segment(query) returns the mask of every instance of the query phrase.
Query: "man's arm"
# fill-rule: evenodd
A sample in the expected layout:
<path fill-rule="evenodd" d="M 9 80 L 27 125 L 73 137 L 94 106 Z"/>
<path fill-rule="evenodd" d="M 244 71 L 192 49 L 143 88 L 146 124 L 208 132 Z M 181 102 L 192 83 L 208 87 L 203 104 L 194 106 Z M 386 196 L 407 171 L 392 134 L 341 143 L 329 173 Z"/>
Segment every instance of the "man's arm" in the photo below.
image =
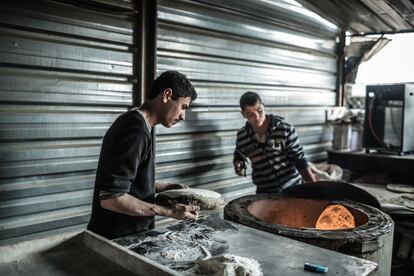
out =
<path fill-rule="evenodd" d="M 299 171 L 305 183 L 311 182 L 315 182 L 316 180 L 316 179 L 310 168 L 311 167 L 307 167 Z"/>
<path fill-rule="evenodd" d="M 234 156 L 233 160 L 233 164 L 235 171 L 236 174 L 240 176 L 245 176 L 247 175 L 247 171 L 246 162 L 248 162 L 248 160 L 244 153 L 242 151 L 240 143 L 241 139 L 241 135 L 242 130 L 239 130 L 236 137 L 236 145 L 235 150 L 233 156 Z"/>
<path fill-rule="evenodd" d="M 155 184 L 155 192 L 158 193 L 168 190 L 175 189 L 186 189 L 190 187 L 188 186 L 183 184 L 167 183 L 160 182 L 156 181 Z"/>
<path fill-rule="evenodd" d="M 286 139 L 286 148 L 288 155 L 289 159 L 295 162 L 296 167 L 301 175 L 305 183 L 312 182 L 316 181 L 315 177 L 310 168 L 304 151 L 302 146 L 300 145 L 298 136 L 296 131 L 293 125 L 290 125 L 288 131 L 288 135 Z"/>
<path fill-rule="evenodd" d="M 140 200 L 126 193 L 122 195 L 117 197 L 105 199 L 100 200 L 101 207 L 111 211 L 131 216 L 151 216 L 158 215 L 170 217 L 177 219 L 190 219 L 197 220 L 199 207 L 197 206 L 191 206 L 182 204 L 178 204 L 173 208 L 167 208 Z"/>

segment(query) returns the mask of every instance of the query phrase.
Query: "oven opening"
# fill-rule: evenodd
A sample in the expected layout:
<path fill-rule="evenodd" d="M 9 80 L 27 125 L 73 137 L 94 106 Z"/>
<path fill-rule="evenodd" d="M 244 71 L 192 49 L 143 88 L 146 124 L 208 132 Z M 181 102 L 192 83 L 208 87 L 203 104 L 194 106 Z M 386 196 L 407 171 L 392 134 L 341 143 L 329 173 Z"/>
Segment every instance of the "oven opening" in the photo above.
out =
<path fill-rule="evenodd" d="M 259 220 L 269 223 L 281 225 L 296 228 L 311 228 L 319 230 L 334 230 L 353 229 L 366 223 L 368 219 L 367 215 L 353 208 L 340 204 L 334 203 L 324 200 L 320 200 L 296 198 L 282 198 L 278 199 L 269 199 L 254 201 L 248 207 L 248 212 Z"/>

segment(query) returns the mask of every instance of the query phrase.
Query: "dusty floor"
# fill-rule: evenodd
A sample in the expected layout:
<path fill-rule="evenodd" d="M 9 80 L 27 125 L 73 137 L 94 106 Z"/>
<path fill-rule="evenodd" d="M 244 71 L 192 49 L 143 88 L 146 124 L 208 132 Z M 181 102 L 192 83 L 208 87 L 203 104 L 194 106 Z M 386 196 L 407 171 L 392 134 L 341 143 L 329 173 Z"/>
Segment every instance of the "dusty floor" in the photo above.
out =
<path fill-rule="evenodd" d="M 11 262 L 0 265 L 0 275 L 63 275 L 79 275 L 92 276 L 97 275 L 101 276 L 108 275 L 136 275 L 115 264 L 109 260 L 99 255 L 93 251 L 85 247 L 63 247 L 61 248 L 55 248 L 49 251 L 30 255 L 21 260 Z"/>

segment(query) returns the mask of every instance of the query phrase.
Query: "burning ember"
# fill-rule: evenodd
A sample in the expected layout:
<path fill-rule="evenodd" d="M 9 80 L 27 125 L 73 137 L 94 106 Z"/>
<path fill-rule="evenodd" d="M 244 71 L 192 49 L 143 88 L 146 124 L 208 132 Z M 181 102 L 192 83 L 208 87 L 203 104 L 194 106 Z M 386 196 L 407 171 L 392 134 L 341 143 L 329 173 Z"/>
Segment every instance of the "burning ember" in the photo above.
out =
<path fill-rule="evenodd" d="M 354 216 L 351 213 L 345 206 L 337 204 L 333 204 L 326 207 L 317 220 L 315 228 L 323 230 L 334 230 L 354 228 L 356 227 L 356 224 Z"/>

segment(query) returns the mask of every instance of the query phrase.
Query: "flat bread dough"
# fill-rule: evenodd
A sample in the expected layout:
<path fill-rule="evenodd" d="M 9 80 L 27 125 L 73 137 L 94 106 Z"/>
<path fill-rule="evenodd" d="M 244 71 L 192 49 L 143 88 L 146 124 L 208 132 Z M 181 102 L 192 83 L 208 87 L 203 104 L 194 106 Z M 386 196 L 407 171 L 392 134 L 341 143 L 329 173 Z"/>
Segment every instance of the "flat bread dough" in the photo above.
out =
<path fill-rule="evenodd" d="M 404 200 L 403 203 L 404 206 L 410 209 L 414 209 L 414 201 L 412 200 Z"/>
<path fill-rule="evenodd" d="M 403 184 L 387 184 L 386 187 L 389 190 L 394 192 L 405 193 L 414 193 L 414 187 L 409 185 Z"/>
<path fill-rule="evenodd" d="M 405 207 L 412 209 L 414 209 L 414 194 L 402 194 L 401 196 L 403 200 L 402 203 Z"/>
<path fill-rule="evenodd" d="M 354 217 L 350 211 L 344 206 L 340 204 L 334 204 L 327 206 L 324 210 L 320 215 L 317 221 L 315 228 L 323 230 L 332 230 L 347 229 L 351 229 L 356 227 L 356 223 Z"/>
<path fill-rule="evenodd" d="M 414 201 L 414 194 L 402 194 L 401 196 L 404 198 Z"/>
<path fill-rule="evenodd" d="M 190 188 L 188 189 L 177 189 L 169 190 L 162 192 L 157 195 L 155 200 L 156 204 L 163 205 L 161 206 L 171 207 L 178 203 L 182 203 L 182 204 L 199 206 L 201 210 L 210 210 L 218 208 L 224 205 L 224 200 L 221 194 L 216 192 L 204 189 L 196 189 Z"/>

